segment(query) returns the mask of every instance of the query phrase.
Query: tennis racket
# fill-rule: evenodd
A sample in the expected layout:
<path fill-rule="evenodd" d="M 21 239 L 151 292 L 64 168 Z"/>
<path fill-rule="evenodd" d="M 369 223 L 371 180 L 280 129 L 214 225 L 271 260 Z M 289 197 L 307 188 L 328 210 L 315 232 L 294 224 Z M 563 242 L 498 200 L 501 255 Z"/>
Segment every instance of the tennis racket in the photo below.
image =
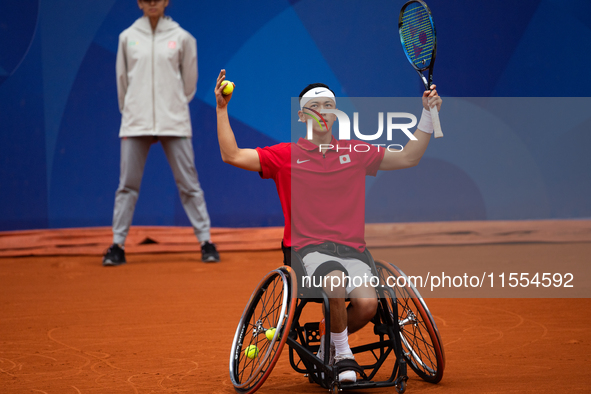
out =
<path fill-rule="evenodd" d="M 421 0 L 411 0 L 404 4 L 400 12 L 399 21 L 399 32 L 402 45 L 405 55 L 422 80 L 427 91 L 433 83 L 433 68 L 436 56 L 436 32 L 431 12 L 426 3 Z M 430 108 L 431 115 L 434 128 L 434 137 L 438 138 L 443 136 L 436 106 Z M 428 80 L 422 73 L 428 69 Z"/>

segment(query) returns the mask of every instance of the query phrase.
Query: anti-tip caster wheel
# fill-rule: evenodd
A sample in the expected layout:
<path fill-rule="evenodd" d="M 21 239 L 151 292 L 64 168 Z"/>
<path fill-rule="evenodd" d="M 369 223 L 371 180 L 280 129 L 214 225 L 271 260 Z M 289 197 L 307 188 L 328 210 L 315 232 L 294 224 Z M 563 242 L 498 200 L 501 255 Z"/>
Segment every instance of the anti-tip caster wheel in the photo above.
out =
<path fill-rule="evenodd" d="M 339 394 L 341 390 L 338 383 L 334 382 L 331 384 L 330 391 L 329 389 L 330 394 Z"/>
<path fill-rule="evenodd" d="M 401 394 L 405 392 L 406 388 L 406 381 L 404 380 L 402 380 L 394 386 L 397 392 L 397 393 Z"/>

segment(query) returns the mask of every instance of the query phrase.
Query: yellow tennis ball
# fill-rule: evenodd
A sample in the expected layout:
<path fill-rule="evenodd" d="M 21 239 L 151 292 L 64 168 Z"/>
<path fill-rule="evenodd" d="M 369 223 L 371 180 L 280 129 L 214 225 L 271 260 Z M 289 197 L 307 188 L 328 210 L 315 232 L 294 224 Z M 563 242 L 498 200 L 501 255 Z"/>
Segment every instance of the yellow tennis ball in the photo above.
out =
<path fill-rule="evenodd" d="M 222 91 L 223 95 L 228 95 L 232 93 L 234 89 L 234 84 L 230 81 L 226 80 L 222 82 L 222 86 L 226 81 L 227 83 L 228 84 L 224 87 Z"/>
<path fill-rule="evenodd" d="M 245 350 L 244 352 L 246 356 L 250 359 L 253 359 L 258 356 L 259 349 L 258 348 L 256 345 L 249 345 Z"/>
<path fill-rule="evenodd" d="M 267 330 L 266 330 L 265 334 L 268 340 L 271 342 L 275 334 L 276 330 L 274 327 Z"/>

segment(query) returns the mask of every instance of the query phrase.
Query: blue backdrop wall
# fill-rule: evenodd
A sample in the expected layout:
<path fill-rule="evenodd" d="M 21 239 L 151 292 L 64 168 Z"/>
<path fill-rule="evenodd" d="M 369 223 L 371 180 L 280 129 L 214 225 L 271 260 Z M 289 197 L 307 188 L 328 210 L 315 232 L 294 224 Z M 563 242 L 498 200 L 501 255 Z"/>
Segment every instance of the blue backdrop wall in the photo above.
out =
<path fill-rule="evenodd" d="M 482 97 L 465 104 L 504 130 L 492 155 L 473 155 L 490 145 L 490 133 L 480 132 L 477 119 L 456 134 L 453 123 L 446 123 L 445 145 L 433 143 L 418 168 L 380 175 L 367 190 L 375 190 L 368 200 L 387 201 L 397 208 L 382 220 L 395 221 L 573 218 L 591 217 L 591 154 L 591 114 L 583 110 L 569 122 L 555 122 L 561 129 L 528 126 L 536 115 L 558 117 L 562 114 L 537 114 L 530 109 L 520 118 L 518 107 L 530 97 L 556 98 L 552 103 L 586 102 L 591 83 L 584 69 L 591 59 L 591 3 L 587 0 L 458 1 L 430 0 L 439 39 L 435 79 L 442 97 Z M 238 170 L 221 162 L 217 142 L 213 88 L 218 71 L 224 67 L 237 86 L 230 110 L 238 144 L 244 147 L 266 146 L 290 138 L 290 98 L 311 82 L 326 82 L 341 97 L 415 97 L 421 94 L 421 83 L 403 56 L 397 33 L 397 16 L 403 0 L 306 0 L 224 1 L 222 9 L 217 1 L 172 0 L 167 13 L 198 39 L 199 77 L 197 94 L 191 105 L 196 163 L 214 226 L 261 226 L 282 224 L 281 211 L 273 182 L 260 180 L 258 174 Z M 115 62 L 118 35 L 141 15 L 135 0 L 23 0 L 3 3 L 0 23 L 0 230 L 110 225 L 119 168 L 119 114 L 116 97 Z M 155 145 L 150 153 L 133 224 L 188 225 L 170 170 L 160 146 Z M 522 172 L 511 182 L 502 181 L 507 168 Z"/>

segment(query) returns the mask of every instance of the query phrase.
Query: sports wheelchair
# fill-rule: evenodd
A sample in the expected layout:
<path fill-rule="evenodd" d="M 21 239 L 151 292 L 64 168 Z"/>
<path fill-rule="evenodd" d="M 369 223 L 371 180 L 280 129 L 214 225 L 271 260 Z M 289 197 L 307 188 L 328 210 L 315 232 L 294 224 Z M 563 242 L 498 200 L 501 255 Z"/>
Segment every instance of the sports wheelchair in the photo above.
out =
<path fill-rule="evenodd" d="M 324 361 L 316 356 L 320 346 L 320 335 L 319 322 L 300 323 L 301 312 L 308 303 L 321 303 L 324 307 L 326 333 L 330 333 L 330 309 L 328 295 L 320 288 L 302 288 L 298 279 L 303 277 L 305 271 L 302 260 L 295 252 L 291 252 L 291 266 L 284 265 L 266 274 L 253 292 L 240 319 L 232 345 L 229 368 L 232 383 L 239 394 L 251 394 L 258 390 L 270 374 L 279 358 L 284 345 L 288 343 L 290 364 L 294 370 L 307 376 L 309 381 L 329 390 L 333 394 L 346 390 L 394 386 L 398 393 L 403 393 L 407 387 L 407 365 L 420 377 L 427 382 L 438 383 L 442 378 L 445 366 L 445 356 L 438 329 L 423 299 L 404 273 L 394 265 L 379 260 L 375 261 L 367 249 L 362 258 L 370 267 L 373 274 L 379 278 L 379 284 L 374 285 L 378 299 L 378 309 L 371 322 L 375 336 L 374 342 L 350 348 L 356 358 L 361 354 L 370 359 L 369 363 L 360 363 L 359 379 L 354 383 L 340 383 L 338 366 L 329 366 L 330 340 L 324 340 Z M 385 381 L 374 381 L 379 369 L 385 364 L 393 366 L 391 374 Z"/>

